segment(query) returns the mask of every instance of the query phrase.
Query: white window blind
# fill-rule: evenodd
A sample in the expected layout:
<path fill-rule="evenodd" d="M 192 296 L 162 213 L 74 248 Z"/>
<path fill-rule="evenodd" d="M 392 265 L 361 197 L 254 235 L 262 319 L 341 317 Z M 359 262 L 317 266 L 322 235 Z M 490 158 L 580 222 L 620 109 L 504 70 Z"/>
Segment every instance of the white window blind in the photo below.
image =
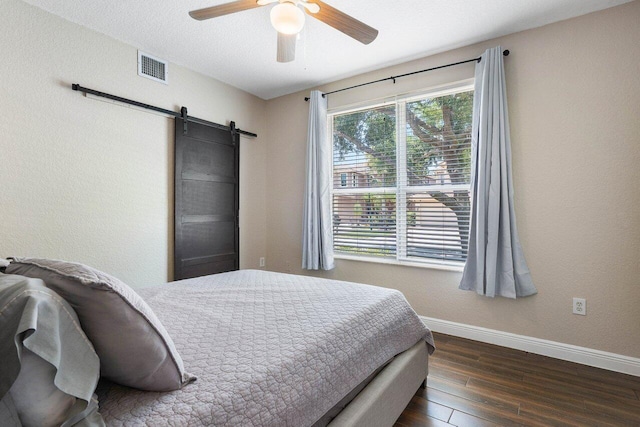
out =
<path fill-rule="evenodd" d="M 395 133 L 396 121 L 396 106 L 391 104 L 340 115 L 333 116 L 334 156 L 334 178 L 346 173 L 352 177 L 350 188 L 345 189 L 334 179 L 333 204 L 334 234 L 334 250 L 338 252 L 379 257 L 396 257 L 396 137 Z"/>
<path fill-rule="evenodd" d="M 468 248 L 470 159 L 471 155 L 470 140 L 473 92 L 466 87 L 444 93 L 405 100 L 355 111 L 331 115 L 334 155 L 333 215 L 334 249 L 337 254 L 390 258 L 398 261 L 460 263 L 465 261 Z M 344 174 L 352 179 L 345 187 Z"/>

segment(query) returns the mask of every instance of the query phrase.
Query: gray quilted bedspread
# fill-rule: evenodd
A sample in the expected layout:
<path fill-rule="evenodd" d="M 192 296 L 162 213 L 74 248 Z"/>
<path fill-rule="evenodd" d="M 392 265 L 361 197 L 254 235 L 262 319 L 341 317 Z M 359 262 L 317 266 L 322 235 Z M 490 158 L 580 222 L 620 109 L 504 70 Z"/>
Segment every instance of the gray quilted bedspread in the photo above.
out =
<path fill-rule="evenodd" d="M 254 270 L 243 270 L 165 284 L 138 290 L 139 294 L 146 300 L 166 327 L 183 359 L 186 370 L 199 378 L 179 391 L 161 393 L 139 391 L 109 383 L 101 383 L 98 389 L 100 411 L 108 425 L 175 426 L 310 426 L 382 364 L 424 338 L 433 350 L 433 337 L 399 291 L 373 286 Z"/>

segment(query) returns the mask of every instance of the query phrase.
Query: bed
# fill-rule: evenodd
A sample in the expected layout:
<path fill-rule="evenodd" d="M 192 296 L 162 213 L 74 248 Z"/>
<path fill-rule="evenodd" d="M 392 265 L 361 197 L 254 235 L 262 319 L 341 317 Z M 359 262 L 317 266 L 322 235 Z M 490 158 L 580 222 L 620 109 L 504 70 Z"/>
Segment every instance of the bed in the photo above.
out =
<path fill-rule="evenodd" d="M 101 379 L 96 391 L 100 412 L 106 425 L 193 426 L 199 425 L 232 426 L 391 426 L 427 377 L 428 355 L 434 350 L 433 337 L 399 291 L 361 284 L 255 270 L 241 270 L 138 289 L 138 293 L 156 314 L 173 340 L 187 371 L 196 378 L 177 390 L 165 392 L 142 391 Z"/>

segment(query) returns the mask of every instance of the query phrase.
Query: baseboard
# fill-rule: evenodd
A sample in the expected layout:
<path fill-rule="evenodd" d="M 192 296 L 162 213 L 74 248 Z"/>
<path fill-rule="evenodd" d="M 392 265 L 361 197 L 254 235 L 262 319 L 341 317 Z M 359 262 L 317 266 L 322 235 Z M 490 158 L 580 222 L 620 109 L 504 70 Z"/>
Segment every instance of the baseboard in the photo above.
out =
<path fill-rule="evenodd" d="M 515 349 L 591 366 L 636 376 L 640 377 L 640 358 L 636 358 L 573 345 L 567 344 L 474 326 L 432 318 L 419 316 L 432 331 Z"/>

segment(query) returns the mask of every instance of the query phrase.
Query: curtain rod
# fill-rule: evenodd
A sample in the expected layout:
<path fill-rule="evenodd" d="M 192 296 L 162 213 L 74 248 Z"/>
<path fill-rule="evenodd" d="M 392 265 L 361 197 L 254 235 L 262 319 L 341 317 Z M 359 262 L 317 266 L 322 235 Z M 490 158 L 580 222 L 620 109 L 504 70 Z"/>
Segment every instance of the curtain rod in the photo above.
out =
<path fill-rule="evenodd" d="M 394 84 L 398 78 L 405 77 L 417 74 L 449 67 L 463 64 L 473 62 L 481 62 L 481 57 L 471 59 L 439 66 L 403 74 L 397 76 L 393 76 L 377 80 L 356 85 L 328 92 L 322 94 L 322 97 L 332 94 L 356 88 L 372 84 L 390 80 L 393 80 Z M 510 52 L 509 50 L 504 50 L 503 53 L 504 56 L 508 56 Z M 310 97 L 304 97 L 305 101 L 309 101 Z"/>
<path fill-rule="evenodd" d="M 180 113 L 176 112 L 125 98 L 83 87 L 78 84 L 72 84 L 72 90 L 81 92 L 108 99 L 125 104 L 131 105 L 136 107 L 153 111 L 177 118 L 183 118 L 186 132 L 186 122 L 190 122 L 202 124 L 219 129 L 233 132 L 252 137 L 257 137 L 257 134 L 236 128 L 233 121 L 227 126 L 212 122 L 196 118 L 197 117 L 188 116 L 186 107 L 182 107 Z"/>

